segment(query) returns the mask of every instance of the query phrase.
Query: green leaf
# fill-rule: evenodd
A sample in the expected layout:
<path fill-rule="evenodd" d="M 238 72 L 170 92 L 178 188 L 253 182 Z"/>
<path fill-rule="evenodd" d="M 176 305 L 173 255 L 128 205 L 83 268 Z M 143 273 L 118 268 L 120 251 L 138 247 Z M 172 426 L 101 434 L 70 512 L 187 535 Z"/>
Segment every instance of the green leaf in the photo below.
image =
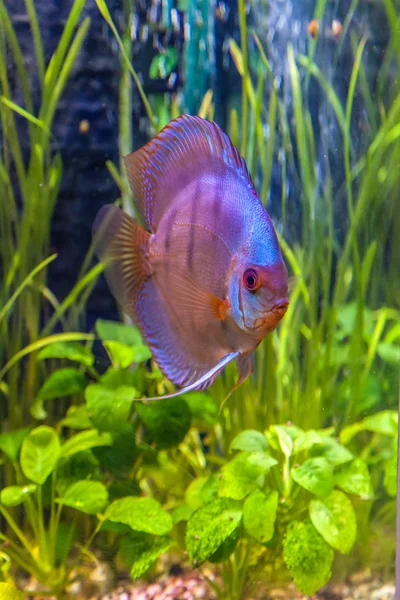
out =
<path fill-rule="evenodd" d="M 27 497 L 35 492 L 37 487 L 34 483 L 29 485 L 21 486 L 10 486 L 2 489 L 0 495 L 0 501 L 4 506 L 9 507 L 14 507 L 20 505 L 25 499 Z"/>
<path fill-rule="evenodd" d="M 155 79 L 160 78 L 164 79 L 168 77 L 175 68 L 177 64 L 178 58 L 177 51 L 175 47 L 169 47 L 163 52 L 155 56 L 152 61 L 150 67 L 149 71 L 149 75 L 150 79 Z"/>
<path fill-rule="evenodd" d="M 107 508 L 104 515 L 105 519 L 113 522 L 122 523 L 129 526 L 133 530 L 160 536 L 164 535 L 170 531 L 173 525 L 171 516 L 161 508 L 160 504 L 153 498 L 129 496 L 115 501 Z"/>
<path fill-rule="evenodd" d="M 174 525 L 180 522 L 184 521 L 188 521 L 196 509 L 194 507 L 186 505 L 187 504 L 182 504 L 174 509 L 171 514 L 173 523 Z"/>
<path fill-rule="evenodd" d="M 0 434 L 0 450 L 12 461 L 16 461 L 19 455 L 23 441 L 28 434 L 31 428 L 27 427 L 26 428 L 18 429 L 13 431 Z"/>
<path fill-rule="evenodd" d="M 123 344 L 130 346 L 143 345 L 142 338 L 137 328 L 122 323 L 98 319 L 95 326 L 98 336 L 104 341 L 117 341 Z"/>
<path fill-rule="evenodd" d="M 89 418 L 87 409 L 86 405 L 82 405 L 78 406 L 72 405 L 74 406 L 70 406 L 64 419 L 60 420 L 60 426 L 64 427 L 68 427 L 72 429 L 88 429 L 92 427 L 92 423 Z"/>
<path fill-rule="evenodd" d="M 78 370 L 71 367 L 67 367 L 53 372 L 38 392 L 38 397 L 42 400 L 48 400 L 61 397 L 68 396 L 81 392 L 86 387 L 87 381 L 85 375 Z"/>
<path fill-rule="evenodd" d="M 198 508 L 204 503 L 202 496 L 202 490 L 208 479 L 207 477 L 196 477 L 188 486 L 185 491 L 185 495 L 184 497 L 186 504 L 194 508 Z"/>
<path fill-rule="evenodd" d="M 61 461 L 57 470 L 57 476 L 56 489 L 59 496 L 62 496 L 67 488 L 73 483 L 79 480 L 86 480 L 99 479 L 100 475 L 99 462 L 96 458 L 91 450 L 85 450 L 75 454 Z"/>
<path fill-rule="evenodd" d="M 30 411 L 33 417 L 37 419 L 44 419 L 48 416 L 44 408 L 43 402 L 49 400 L 79 393 L 85 389 L 87 382 L 85 375 L 76 369 L 68 367 L 53 372 L 45 382 L 39 391 L 36 399 L 31 407 Z"/>
<path fill-rule="evenodd" d="M 110 471 L 118 477 L 128 477 L 134 463 L 137 451 L 135 440 L 135 431 L 134 426 L 130 423 L 126 423 L 117 431 L 112 433 L 113 444 L 109 447 L 99 447 L 93 450 L 96 456 L 104 467 Z"/>
<path fill-rule="evenodd" d="M 351 462 L 341 466 L 335 473 L 335 485 L 337 486 L 347 493 L 358 495 L 363 499 L 373 499 L 373 492 L 371 480 L 367 465 L 363 460 L 356 458 Z"/>
<path fill-rule="evenodd" d="M 201 425 L 214 426 L 218 421 L 218 408 L 213 398 L 209 394 L 201 392 L 193 392 L 182 395 L 182 397 L 190 409 L 194 425 Z"/>
<path fill-rule="evenodd" d="M 326 439 L 321 443 L 314 444 L 310 449 L 310 456 L 316 456 L 323 457 L 334 466 L 340 465 L 350 461 L 354 458 L 351 452 L 345 447 L 333 439 L 326 436 Z"/>
<path fill-rule="evenodd" d="M 88 367 L 94 366 L 94 357 L 91 351 L 86 347 L 78 343 L 70 342 L 58 342 L 42 349 L 37 356 L 38 359 L 48 359 L 52 358 L 67 359 L 81 364 Z"/>
<path fill-rule="evenodd" d="M 0 600 L 24 600 L 24 594 L 16 588 L 13 584 L 5 583 L 0 583 Z"/>
<path fill-rule="evenodd" d="M 288 526 L 284 540 L 283 547 L 284 560 L 296 585 L 302 593 L 311 596 L 328 582 L 331 576 L 331 568 L 334 556 L 334 552 L 318 533 L 312 524 L 308 520 L 304 522 L 292 521 Z"/>
<path fill-rule="evenodd" d="M 265 494 L 261 491 L 256 491 L 246 498 L 243 508 L 243 516 L 244 526 L 248 534 L 261 543 L 268 542 L 273 536 L 277 512 L 279 496 L 277 491 L 273 490 Z"/>
<path fill-rule="evenodd" d="M 166 449 L 177 446 L 183 441 L 191 425 L 191 415 L 189 407 L 183 399 L 179 398 L 169 398 L 159 402 L 154 402 L 149 405 L 141 403 L 137 403 L 136 408 L 138 414 L 145 427 L 150 439 L 156 443 L 158 449 Z"/>
<path fill-rule="evenodd" d="M 44 483 L 57 464 L 60 452 L 60 443 L 58 435 L 54 429 L 46 426 L 41 426 L 32 430 L 25 438 L 22 445 L 20 462 L 23 473 L 30 480 L 40 485 Z"/>
<path fill-rule="evenodd" d="M 235 450 L 239 450 L 251 452 L 262 452 L 268 449 L 268 443 L 266 438 L 264 434 L 256 430 L 244 430 L 237 435 L 232 441 L 230 445 L 230 451 Z"/>
<path fill-rule="evenodd" d="M 356 423 L 344 428 L 341 432 L 340 439 L 343 444 L 348 444 L 355 435 L 362 431 L 368 431 L 392 437 L 397 436 L 397 428 L 398 416 L 396 411 L 387 410 L 375 414 L 365 418 L 360 423 Z"/>
<path fill-rule="evenodd" d="M 69 486 L 61 498 L 60 497 L 57 501 L 61 504 L 78 510 L 86 514 L 94 515 L 102 511 L 108 502 L 108 493 L 106 487 L 100 482 L 94 481 L 82 480 L 76 482 Z"/>
<path fill-rule="evenodd" d="M 112 443 L 112 436 L 108 433 L 100 433 L 95 429 L 91 429 L 86 431 L 81 432 L 74 435 L 63 444 L 61 448 L 61 452 L 60 456 L 63 458 L 69 457 L 79 452 L 100 446 L 110 446 Z"/>
<path fill-rule="evenodd" d="M 310 492 L 318 496 L 325 496 L 331 494 L 334 484 L 333 473 L 333 469 L 330 463 L 324 458 L 319 457 L 306 460 L 301 466 L 291 468 L 291 475 L 294 481 Z"/>
<path fill-rule="evenodd" d="M 190 559 L 199 565 L 212 556 L 239 526 L 242 518 L 242 511 L 240 503 L 230 499 L 223 498 L 218 499 L 211 503 L 199 508 L 192 516 L 187 524 L 186 535 L 186 547 L 188 551 Z"/>
<path fill-rule="evenodd" d="M 400 347 L 392 343 L 381 343 L 377 345 L 377 353 L 383 361 L 393 365 L 398 368 L 400 361 Z"/>
<path fill-rule="evenodd" d="M 264 452 L 256 452 L 252 453 L 246 452 L 240 452 L 234 459 L 229 462 L 222 468 L 218 482 L 218 494 L 221 496 L 231 498 L 238 500 L 242 499 L 259 486 L 258 479 L 277 463 L 277 461 Z"/>
<path fill-rule="evenodd" d="M 109 354 L 113 365 L 124 369 L 130 366 L 134 361 L 134 349 L 127 345 L 117 341 L 104 341 L 104 346 Z"/>
<path fill-rule="evenodd" d="M 316 444 L 322 444 L 327 440 L 327 436 L 320 433 L 314 430 L 309 430 L 302 433 L 295 441 L 294 445 L 293 456 L 303 451 L 306 451 Z"/>
<path fill-rule="evenodd" d="M 171 538 L 163 536 L 157 537 L 144 533 L 135 532 L 123 536 L 120 542 L 120 551 L 129 567 L 132 578 L 135 579 L 141 577 L 159 557 L 169 549 L 173 542 Z"/>
<path fill-rule="evenodd" d="M 293 449 L 293 439 L 289 431 L 290 427 L 288 426 L 274 425 L 270 427 L 270 435 L 277 438 L 278 443 L 281 450 L 287 457 L 291 456 Z"/>
<path fill-rule="evenodd" d="M 229 557 L 235 550 L 240 536 L 240 527 L 237 527 L 232 533 L 219 547 L 208 559 L 209 562 L 216 564 L 222 563 L 226 561 Z"/>
<path fill-rule="evenodd" d="M 101 431 L 117 431 L 125 425 L 131 413 L 134 399 L 138 397 L 138 392 L 134 387 L 122 386 L 112 390 L 99 384 L 92 384 L 87 387 L 85 393 L 85 398 L 89 416 L 94 426 Z"/>
<path fill-rule="evenodd" d="M 328 544 L 342 553 L 346 554 L 351 550 L 356 538 L 356 529 L 357 531 L 355 512 L 350 500 L 344 493 L 338 490 L 334 490 L 327 498 L 312 500 L 309 505 L 309 512 L 312 523 Z"/>

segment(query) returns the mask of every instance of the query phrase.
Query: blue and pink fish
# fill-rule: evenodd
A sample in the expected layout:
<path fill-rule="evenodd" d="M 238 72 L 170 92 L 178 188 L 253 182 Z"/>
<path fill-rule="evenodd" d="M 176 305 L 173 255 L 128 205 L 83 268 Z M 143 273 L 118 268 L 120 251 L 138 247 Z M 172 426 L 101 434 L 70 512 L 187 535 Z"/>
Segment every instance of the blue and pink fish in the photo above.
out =
<path fill-rule="evenodd" d="M 110 287 L 117 301 L 137 325 L 164 375 L 182 389 L 163 398 L 205 388 L 210 385 L 229 362 L 236 360 L 239 368 L 238 386 L 254 371 L 254 351 L 265 336 L 274 329 L 286 312 L 288 305 L 288 277 L 272 222 L 257 194 L 244 160 L 228 138 L 217 125 L 197 117 L 185 115 L 173 121 L 141 149 L 125 157 L 125 164 L 134 199 L 144 227 L 114 205 L 106 205 L 99 211 L 94 225 L 96 254 L 105 264 L 105 272 Z"/>

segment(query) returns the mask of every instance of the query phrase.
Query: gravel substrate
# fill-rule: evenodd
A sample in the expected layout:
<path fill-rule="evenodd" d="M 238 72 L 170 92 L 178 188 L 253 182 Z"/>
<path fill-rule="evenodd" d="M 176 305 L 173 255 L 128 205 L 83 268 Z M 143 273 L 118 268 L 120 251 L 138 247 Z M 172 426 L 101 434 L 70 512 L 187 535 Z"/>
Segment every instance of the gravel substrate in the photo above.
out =
<path fill-rule="evenodd" d="M 85 581 L 79 580 L 69 588 L 66 600 L 217 600 L 217 595 L 208 582 L 199 572 L 177 567 L 172 568 L 169 575 L 164 575 L 154 582 L 150 583 L 143 582 L 135 583 L 128 581 L 121 581 L 119 587 L 114 591 L 105 593 L 93 592 L 97 588 L 108 588 L 112 579 L 107 568 L 97 567 Z M 293 584 L 283 587 L 257 590 L 256 594 L 252 594 L 242 600 L 394 600 L 395 586 L 393 582 L 385 582 L 376 577 L 372 577 L 367 573 L 355 573 L 346 583 L 332 583 L 328 585 L 312 597 L 306 596 L 297 591 Z M 50 600 L 49 596 L 41 596 L 39 592 L 33 600 Z M 214 581 L 214 575 L 212 571 L 206 573 L 209 580 Z M 34 589 L 31 582 L 29 589 Z"/>

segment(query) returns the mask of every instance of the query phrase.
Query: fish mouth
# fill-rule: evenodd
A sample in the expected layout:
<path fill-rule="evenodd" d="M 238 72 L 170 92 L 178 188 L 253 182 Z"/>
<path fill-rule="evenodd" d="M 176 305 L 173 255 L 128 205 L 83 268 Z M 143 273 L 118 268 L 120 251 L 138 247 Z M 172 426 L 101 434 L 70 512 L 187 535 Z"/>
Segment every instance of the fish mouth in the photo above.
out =
<path fill-rule="evenodd" d="M 262 317 L 258 318 L 255 322 L 255 329 L 259 329 L 261 327 L 266 327 L 270 330 L 274 329 L 283 317 L 287 310 L 288 306 L 288 301 L 284 301 L 275 305 L 265 313 Z"/>

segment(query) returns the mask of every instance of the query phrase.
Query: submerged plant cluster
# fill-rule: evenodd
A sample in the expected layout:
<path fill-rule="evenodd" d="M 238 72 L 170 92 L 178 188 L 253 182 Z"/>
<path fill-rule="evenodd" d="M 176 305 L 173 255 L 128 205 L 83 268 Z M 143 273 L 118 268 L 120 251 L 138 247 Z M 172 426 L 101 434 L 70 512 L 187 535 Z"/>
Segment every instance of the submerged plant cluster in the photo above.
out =
<path fill-rule="evenodd" d="M 392 34 L 377 87 L 388 91 L 383 98 L 369 89 L 363 62 L 367 38 L 353 39 L 354 59 L 346 102 L 343 106 L 328 76 L 315 64 L 316 40 L 310 40 L 309 55 L 296 55 L 290 46 L 286 56 L 294 115 L 289 115 L 261 40 L 248 27 L 244 0 L 239 1 L 241 44 L 230 43 L 230 54 L 243 81 L 241 107 L 232 109 L 228 134 L 245 158 L 264 203 L 268 204 L 273 164 L 278 159 L 282 178 L 280 241 L 285 259 L 295 279 L 287 314 L 278 328 L 257 350 L 255 375 L 223 402 L 235 383 L 235 368 L 230 366 L 209 391 L 148 404 L 137 400 L 173 390 L 156 366 L 135 327 L 98 319 L 94 332 L 80 333 L 77 326 L 102 265 L 91 266 L 91 251 L 84 262 L 78 283 L 61 303 L 47 286 L 46 271 L 49 261 L 49 229 L 62 171 L 62 157 L 53 153 L 51 127 L 57 104 L 91 23 L 81 19 L 86 0 L 75 0 L 56 51 L 46 66 L 34 1 L 26 0 L 37 55 L 42 97 L 41 108 L 33 110 L 29 75 L 6 6 L 0 2 L 0 110 L 2 141 L 0 160 L 0 316 L 1 512 L 0 590 L 10 590 L 22 573 L 29 574 L 60 598 L 65 597 L 76 566 L 106 560 L 119 572 L 128 570 L 133 578 L 155 576 L 159 557 L 168 554 L 202 571 L 205 563 L 214 564 L 219 577 L 209 582 L 221 599 L 238 600 L 248 597 L 253 586 L 292 580 L 303 593 L 312 595 L 333 577 L 345 578 L 353 569 L 370 567 L 390 577 L 394 565 L 397 432 L 396 390 L 400 360 L 398 282 L 391 281 L 397 250 L 394 230 L 399 184 L 400 129 L 400 88 L 389 76 L 389 66 L 400 59 L 395 36 L 400 16 L 391 0 L 384 2 Z M 119 33 L 105 1 L 95 1 L 117 41 L 121 56 L 120 146 L 124 153 L 130 152 L 130 76 L 139 90 L 148 115 L 149 135 L 185 109 L 190 90 L 161 98 L 147 97 L 130 59 L 126 32 Z M 315 135 L 308 102 L 309 85 L 320 85 L 343 140 L 344 182 L 333 185 L 329 155 L 323 177 L 317 170 Z M 295 169 L 301 191 L 301 226 L 295 240 L 287 235 L 287 168 Z M 362 151 L 356 149 L 351 136 L 355 94 L 362 95 L 369 118 Z M 9 85 L 6 56 L 11 53 L 24 95 L 24 106 L 16 105 Z M 134 210 L 124 173 L 110 162 L 109 169 L 120 188 L 122 204 Z M 335 204 L 343 195 L 347 202 L 347 225 L 339 240 Z M 176 65 L 176 55 L 153 60 L 152 75 Z M 211 120 L 215 111 L 211 92 L 206 92 L 199 114 Z M 29 134 L 30 156 L 21 156 L 22 137 Z M 318 1 L 314 18 L 322 19 L 326 3 Z M 340 35 L 351 36 L 349 17 Z"/>

